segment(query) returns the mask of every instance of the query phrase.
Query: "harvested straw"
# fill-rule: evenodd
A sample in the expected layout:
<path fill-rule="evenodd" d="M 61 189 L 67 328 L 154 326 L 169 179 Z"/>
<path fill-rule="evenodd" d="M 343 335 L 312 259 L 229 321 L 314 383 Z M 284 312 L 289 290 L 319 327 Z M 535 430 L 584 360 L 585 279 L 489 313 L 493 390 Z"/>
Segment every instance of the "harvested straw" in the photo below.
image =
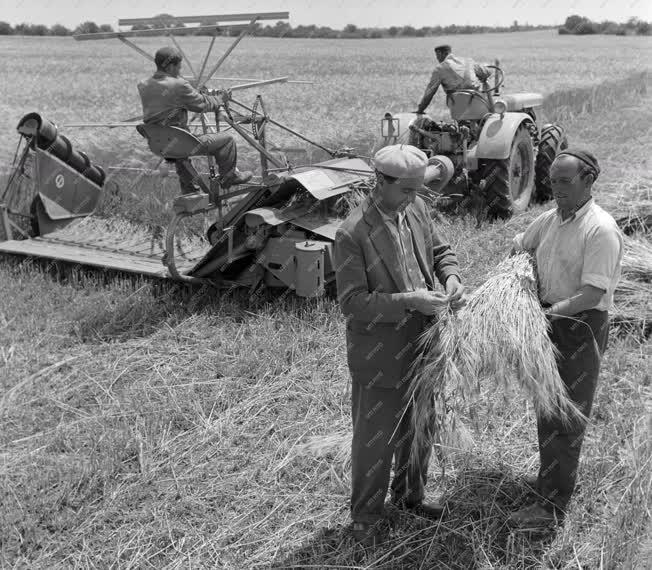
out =
<path fill-rule="evenodd" d="M 448 311 L 421 337 L 421 355 L 414 365 L 410 394 L 414 406 L 413 423 L 415 434 L 414 449 L 428 443 L 440 444 L 451 438 L 451 430 L 455 429 L 455 416 L 449 417 L 451 407 L 458 408 L 479 398 L 481 381 L 492 381 L 498 389 L 509 390 L 516 377 L 520 386 L 533 400 L 537 412 L 546 417 L 557 416 L 566 421 L 584 418 L 569 397 L 556 365 L 556 350 L 548 336 L 548 322 L 538 299 L 535 273 L 531 257 L 526 254 L 518 254 L 502 262 L 493 276 L 475 292 L 468 304 L 456 313 Z M 432 398 L 436 404 L 431 408 Z"/>
<path fill-rule="evenodd" d="M 373 175 L 365 179 L 354 183 L 353 182 L 351 190 L 340 195 L 336 200 L 334 205 L 334 209 L 337 216 L 344 218 L 364 200 L 372 191 L 376 183 L 375 175 Z"/>
<path fill-rule="evenodd" d="M 642 236 L 625 237 L 625 249 L 622 266 L 622 276 L 614 292 L 614 307 L 612 317 L 612 322 L 620 332 L 638 335 L 646 339 L 652 332 L 652 309 L 650 301 L 650 282 L 652 282 L 652 244 Z"/>
<path fill-rule="evenodd" d="M 652 243 L 648 240 L 641 236 L 634 236 L 630 237 L 626 236 L 624 240 L 624 254 L 622 264 L 622 274 L 625 278 L 648 282 L 652 281 Z"/>
<path fill-rule="evenodd" d="M 296 457 L 307 456 L 318 458 L 329 458 L 335 463 L 340 465 L 344 471 L 349 468 L 351 457 L 351 447 L 352 433 L 347 428 L 343 427 L 329 434 L 311 436 L 301 443 L 296 445 L 288 455 L 287 461 Z"/>

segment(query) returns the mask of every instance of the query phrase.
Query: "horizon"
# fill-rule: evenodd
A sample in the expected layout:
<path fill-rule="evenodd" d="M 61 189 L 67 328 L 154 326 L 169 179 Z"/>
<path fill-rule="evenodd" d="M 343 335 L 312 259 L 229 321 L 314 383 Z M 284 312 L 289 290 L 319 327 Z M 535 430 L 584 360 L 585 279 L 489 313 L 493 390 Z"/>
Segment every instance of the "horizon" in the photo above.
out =
<path fill-rule="evenodd" d="M 291 14 L 288 22 L 294 27 L 301 25 L 326 26 L 339 31 L 349 24 L 362 28 L 382 28 L 412 26 L 416 28 L 453 25 L 467 26 L 509 27 L 516 21 L 519 25 L 542 26 L 561 26 L 569 15 L 576 14 L 597 22 L 608 20 L 622 24 L 633 17 L 648 21 L 652 20 L 652 3 L 635 0 L 624 2 L 605 0 L 599 4 L 584 0 L 575 0 L 571 6 L 560 0 L 501 0 L 474 2 L 470 0 L 460 0 L 453 6 L 441 0 L 414 0 L 401 9 L 402 21 L 395 20 L 395 4 L 390 0 L 367 0 L 351 6 L 344 0 L 303 2 L 299 0 L 279 0 L 273 4 L 266 0 L 225 0 L 219 10 L 214 9 L 214 2 L 207 0 L 194 0 L 190 10 L 185 2 L 144 0 L 136 4 L 125 0 L 115 0 L 109 3 L 103 0 L 93 0 L 64 6 L 47 0 L 12 0 L 4 6 L 2 20 L 14 26 L 22 23 L 51 26 L 60 24 L 72 29 L 86 21 L 93 21 L 99 25 L 108 24 L 118 29 L 118 18 L 152 17 L 162 12 L 177 17 L 187 15 L 207 15 L 256 12 L 287 11 Z M 261 21 L 262 25 L 274 25 L 275 20 Z M 38 20 L 32 18 L 38 13 Z"/>

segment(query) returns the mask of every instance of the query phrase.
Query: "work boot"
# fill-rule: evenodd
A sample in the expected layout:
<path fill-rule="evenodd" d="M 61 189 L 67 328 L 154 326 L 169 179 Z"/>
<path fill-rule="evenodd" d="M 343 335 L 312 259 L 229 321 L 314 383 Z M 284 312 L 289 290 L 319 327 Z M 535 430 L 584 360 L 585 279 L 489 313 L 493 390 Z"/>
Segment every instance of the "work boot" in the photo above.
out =
<path fill-rule="evenodd" d="M 383 543 L 387 537 L 387 531 L 386 526 L 382 520 L 375 523 L 353 522 L 352 533 L 356 542 L 365 547 L 375 547 Z"/>
<path fill-rule="evenodd" d="M 224 177 L 221 183 L 222 187 L 225 188 L 236 185 L 244 184 L 249 181 L 253 177 L 253 173 L 249 171 L 240 171 L 236 168 L 234 172 Z"/>
<path fill-rule="evenodd" d="M 445 513 L 445 507 L 436 503 L 426 503 L 422 502 L 415 504 L 410 504 L 403 501 L 398 501 L 394 503 L 399 510 L 402 510 L 419 517 L 437 520 Z"/>
<path fill-rule="evenodd" d="M 558 509 L 548 508 L 537 502 L 522 508 L 518 511 L 514 512 L 507 520 L 508 525 L 524 530 L 540 530 L 553 527 L 563 522 L 563 517 Z"/>

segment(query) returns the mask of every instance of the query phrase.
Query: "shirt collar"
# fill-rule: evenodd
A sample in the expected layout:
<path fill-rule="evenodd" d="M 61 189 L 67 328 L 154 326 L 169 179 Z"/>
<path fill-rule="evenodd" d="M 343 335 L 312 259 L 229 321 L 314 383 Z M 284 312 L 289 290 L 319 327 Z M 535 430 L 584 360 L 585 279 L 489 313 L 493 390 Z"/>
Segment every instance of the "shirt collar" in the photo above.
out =
<path fill-rule="evenodd" d="M 562 220 L 561 213 L 557 208 L 556 214 L 559 220 L 561 226 L 580 219 L 590 210 L 594 202 L 593 197 L 590 197 L 587 201 L 582 207 L 577 210 L 566 220 Z"/>

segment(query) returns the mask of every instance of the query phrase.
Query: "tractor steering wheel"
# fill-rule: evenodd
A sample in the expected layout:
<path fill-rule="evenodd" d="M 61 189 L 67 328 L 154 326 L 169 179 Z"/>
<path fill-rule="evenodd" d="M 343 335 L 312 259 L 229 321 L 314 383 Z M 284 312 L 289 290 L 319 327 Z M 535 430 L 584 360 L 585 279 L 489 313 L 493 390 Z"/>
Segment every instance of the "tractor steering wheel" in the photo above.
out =
<path fill-rule="evenodd" d="M 504 74 L 501 68 L 497 66 L 491 65 L 484 66 L 495 70 L 495 73 L 499 74 L 499 82 L 492 87 L 482 90 L 478 90 L 479 93 L 486 94 L 495 91 L 497 92 L 499 88 L 503 85 L 504 81 Z M 481 83 L 486 84 L 486 80 Z"/>

